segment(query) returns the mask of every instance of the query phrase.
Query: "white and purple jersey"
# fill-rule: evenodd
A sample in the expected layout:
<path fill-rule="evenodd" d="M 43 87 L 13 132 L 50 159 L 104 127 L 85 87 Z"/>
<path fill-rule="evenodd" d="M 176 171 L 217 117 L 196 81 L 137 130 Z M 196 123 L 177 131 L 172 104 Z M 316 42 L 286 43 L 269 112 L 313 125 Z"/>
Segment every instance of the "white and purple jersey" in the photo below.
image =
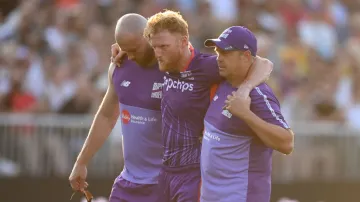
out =
<path fill-rule="evenodd" d="M 171 168 L 188 166 L 191 167 L 200 167 L 200 162 L 201 145 L 200 140 L 204 127 L 204 118 L 208 107 L 210 103 L 211 88 L 213 84 L 219 83 L 222 79 L 219 74 L 216 60 L 216 56 L 199 53 L 198 51 L 191 48 L 192 54 L 192 59 L 187 67 L 181 73 L 166 73 L 164 77 L 163 93 L 163 97 L 161 105 L 162 115 L 162 127 L 164 150 L 163 162 L 166 167 Z"/>
<path fill-rule="evenodd" d="M 121 174 L 122 178 L 134 183 L 145 184 L 157 184 L 159 172 L 162 165 L 162 159 L 163 149 L 161 133 L 161 114 L 160 109 L 162 93 L 162 86 L 164 73 L 160 72 L 157 64 L 144 68 L 139 66 L 134 62 L 129 60 L 125 60 L 120 68 L 115 68 L 113 75 L 113 84 L 119 100 L 120 115 L 122 122 L 121 126 L 123 138 L 124 168 Z"/>
<path fill-rule="evenodd" d="M 201 192 L 201 202 L 270 202 L 271 186 L 272 149 L 264 145 L 264 144 L 244 121 L 234 116 L 228 111 L 223 109 L 224 103 L 228 95 L 237 90 L 231 86 L 228 82 L 224 81 L 219 86 L 205 117 L 205 129 L 202 143 L 201 166 L 202 183 Z M 282 115 L 280 109 L 280 105 L 272 90 L 267 84 L 263 83 L 252 90 L 250 94 L 251 100 L 251 111 L 266 122 L 277 125 L 284 128 L 289 128 Z"/>

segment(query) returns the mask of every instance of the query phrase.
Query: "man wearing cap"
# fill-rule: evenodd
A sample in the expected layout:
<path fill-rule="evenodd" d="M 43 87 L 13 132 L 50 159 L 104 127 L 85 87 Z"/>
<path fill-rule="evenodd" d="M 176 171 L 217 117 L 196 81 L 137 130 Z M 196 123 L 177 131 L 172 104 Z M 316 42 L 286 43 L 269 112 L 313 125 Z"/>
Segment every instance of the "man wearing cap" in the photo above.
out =
<path fill-rule="evenodd" d="M 220 76 L 216 58 L 216 55 L 210 55 L 201 53 L 194 48 L 189 43 L 189 35 L 187 22 L 183 18 L 180 13 L 168 10 L 158 13 L 148 19 L 147 24 L 144 30 L 144 36 L 152 47 L 154 51 L 154 55 L 158 61 L 160 70 L 165 72 L 162 88 L 161 113 L 163 148 L 163 165 L 158 178 L 158 182 L 159 188 L 162 192 L 161 201 L 174 202 L 181 202 L 198 201 L 200 194 L 201 175 L 200 170 L 201 143 L 204 127 L 204 118 L 213 94 L 212 87 L 217 85 L 225 79 Z M 249 73 L 246 80 L 239 87 L 237 91 L 237 96 L 244 97 L 248 97 L 251 90 L 263 81 L 269 76 L 273 66 L 271 62 L 263 58 L 257 57 L 252 69 Z"/>
<path fill-rule="evenodd" d="M 217 201 L 226 202 L 269 202 L 271 193 L 271 177 L 272 151 L 276 150 L 284 154 L 289 154 L 293 151 L 294 135 L 281 114 L 279 102 L 270 87 L 264 82 L 251 91 L 249 97 L 237 97 L 234 92 L 246 77 L 255 59 L 257 51 L 257 40 L 253 33 L 245 27 L 234 26 L 227 29 L 216 39 L 205 40 L 205 46 L 215 48 L 220 75 L 226 78 L 219 86 L 206 114 L 204 122 L 205 129 L 202 143 L 201 164 L 201 175 L 202 179 L 201 202 L 213 202 Z"/>

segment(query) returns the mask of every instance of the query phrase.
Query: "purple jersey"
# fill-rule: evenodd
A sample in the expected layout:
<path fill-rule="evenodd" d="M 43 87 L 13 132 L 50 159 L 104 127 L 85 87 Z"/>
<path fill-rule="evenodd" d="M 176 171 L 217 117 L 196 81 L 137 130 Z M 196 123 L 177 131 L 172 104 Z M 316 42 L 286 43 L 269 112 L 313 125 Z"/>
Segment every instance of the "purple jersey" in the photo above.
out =
<path fill-rule="evenodd" d="M 192 48 L 193 58 L 186 69 L 182 72 L 178 73 L 166 73 L 164 77 L 163 94 L 163 98 L 161 103 L 162 117 L 162 127 L 164 150 L 163 164 L 168 167 L 191 166 L 199 166 L 201 145 L 200 138 L 203 132 L 204 126 L 203 120 L 207 109 L 210 103 L 210 90 L 212 85 L 221 81 L 217 66 L 216 57 L 200 53 Z"/>
<path fill-rule="evenodd" d="M 118 176 L 115 180 L 109 199 L 109 202 L 120 202 L 124 201 L 129 202 L 161 202 L 160 198 L 162 195 L 161 191 L 159 188 L 158 184 L 141 184 L 130 182 L 124 179 L 123 178 L 122 176 Z"/>
<path fill-rule="evenodd" d="M 158 175 L 161 168 L 163 149 L 161 138 L 161 115 L 160 108 L 162 93 L 162 85 L 164 74 L 159 71 L 157 64 L 147 68 L 143 68 L 139 66 L 134 62 L 129 60 L 125 60 L 120 68 L 115 68 L 113 75 L 113 84 L 119 99 L 120 113 L 122 123 L 121 125 L 123 138 L 124 168 L 121 174 L 122 178 L 131 182 L 142 184 L 156 184 L 158 181 Z"/>
<path fill-rule="evenodd" d="M 205 117 L 205 130 L 202 144 L 201 167 L 202 180 L 201 197 L 201 202 L 213 202 L 217 201 L 226 202 L 270 202 L 271 184 L 272 149 L 264 145 L 261 141 L 245 122 L 234 116 L 228 111 L 222 109 L 227 96 L 237 90 L 227 82 L 222 82 L 219 86 Z M 251 101 L 251 111 L 268 123 L 274 124 L 284 128 L 289 128 L 280 111 L 280 105 L 270 87 L 263 83 L 250 92 Z"/>

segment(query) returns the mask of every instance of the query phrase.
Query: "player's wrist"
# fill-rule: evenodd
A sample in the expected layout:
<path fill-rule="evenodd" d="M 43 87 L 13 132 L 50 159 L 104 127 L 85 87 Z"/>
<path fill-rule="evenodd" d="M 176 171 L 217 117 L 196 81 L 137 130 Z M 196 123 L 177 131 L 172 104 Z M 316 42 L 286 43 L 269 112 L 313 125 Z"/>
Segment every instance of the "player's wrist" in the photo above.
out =
<path fill-rule="evenodd" d="M 75 163 L 75 165 L 83 166 L 87 166 L 88 162 L 87 164 L 87 161 L 82 158 L 78 158 Z"/>
<path fill-rule="evenodd" d="M 244 110 L 242 113 L 242 117 L 241 117 L 244 122 L 248 123 L 252 122 L 253 118 L 254 120 L 255 115 L 250 109 L 248 110 Z"/>
<path fill-rule="evenodd" d="M 249 80 L 245 80 L 242 84 L 240 84 L 238 88 L 246 89 L 250 92 L 254 87 Z"/>

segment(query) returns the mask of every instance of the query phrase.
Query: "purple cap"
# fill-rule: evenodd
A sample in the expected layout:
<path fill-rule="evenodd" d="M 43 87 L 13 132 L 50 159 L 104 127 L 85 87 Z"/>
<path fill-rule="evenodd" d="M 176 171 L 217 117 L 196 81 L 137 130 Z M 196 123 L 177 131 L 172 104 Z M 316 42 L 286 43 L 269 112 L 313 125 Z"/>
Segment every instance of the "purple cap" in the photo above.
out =
<path fill-rule="evenodd" d="M 206 47 L 212 47 L 216 46 L 223 50 L 227 51 L 234 50 L 241 50 L 245 51 L 249 50 L 251 53 L 251 55 L 256 56 L 257 52 L 257 40 L 254 34 L 248 29 L 242 26 L 233 26 L 228 28 L 216 39 L 207 39 L 204 43 Z"/>

